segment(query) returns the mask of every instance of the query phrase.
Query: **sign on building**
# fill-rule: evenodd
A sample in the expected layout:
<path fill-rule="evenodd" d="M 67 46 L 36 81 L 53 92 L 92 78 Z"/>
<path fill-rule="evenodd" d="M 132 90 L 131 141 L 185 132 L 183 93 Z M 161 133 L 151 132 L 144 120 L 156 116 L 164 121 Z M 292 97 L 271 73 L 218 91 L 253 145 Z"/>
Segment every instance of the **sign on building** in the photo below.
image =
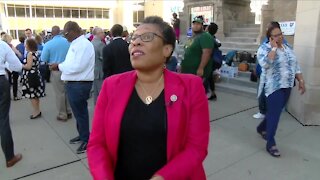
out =
<path fill-rule="evenodd" d="M 283 35 L 293 35 L 295 34 L 295 30 L 296 22 L 294 21 L 286 21 L 282 22 L 279 22 Z"/>
<path fill-rule="evenodd" d="M 204 25 L 209 25 L 211 21 L 212 23 L 213 21 L 213 6 L 202 6 L 198 7 L 192 7 L 191 10 L 191 23 L 195 17 L 198 16 L 202 15 L 204 18 Z"/>

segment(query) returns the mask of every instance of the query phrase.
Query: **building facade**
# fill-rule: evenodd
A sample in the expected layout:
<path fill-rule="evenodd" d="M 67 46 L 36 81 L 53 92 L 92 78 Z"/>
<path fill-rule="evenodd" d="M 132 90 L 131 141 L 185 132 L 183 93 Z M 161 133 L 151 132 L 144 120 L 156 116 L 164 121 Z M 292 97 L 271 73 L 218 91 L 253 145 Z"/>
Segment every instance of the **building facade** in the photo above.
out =
<path fill-rule="evenodd" d="M 66 22 L 70 20 L 75 21 L 84 29 L 88 29 L 92 26 L 99 26 L 105 29 L 109 29 L 116 23 L 124 25 L 131 31 L 147 16 L 153 15 L 157 15 L 162 17 L 169 22 L 173 12 L 181 11 L 183 7 L 183 0 L 169 1 L 142 0 L 132 0 L 124 1 L 120 0 L 100 1 L 82 1 L 79 0 L 75 1 L 0 1 L 0 31 L 4 31 L 12 35 L 14 39 L 15 39 L 24 34 L 24 29 L 29 28 L 36 32 L 40 32 L 43 30 L 50 29 L 52 26 L 57 25 L 63 27 Z"/>

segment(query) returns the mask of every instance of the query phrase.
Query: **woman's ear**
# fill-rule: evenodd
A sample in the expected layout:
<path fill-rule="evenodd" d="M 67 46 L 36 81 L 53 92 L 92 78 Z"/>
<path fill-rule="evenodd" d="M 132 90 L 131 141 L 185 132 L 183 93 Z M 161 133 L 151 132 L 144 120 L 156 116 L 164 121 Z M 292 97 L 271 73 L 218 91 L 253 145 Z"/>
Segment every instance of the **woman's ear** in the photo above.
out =
<path fill-rule="evenodd" d="M 163 49 L 163 53 L 165 57 L 169 57 L 172 53 L 173 52 L 173 48 L 172 45 L 165 45 Z"/>

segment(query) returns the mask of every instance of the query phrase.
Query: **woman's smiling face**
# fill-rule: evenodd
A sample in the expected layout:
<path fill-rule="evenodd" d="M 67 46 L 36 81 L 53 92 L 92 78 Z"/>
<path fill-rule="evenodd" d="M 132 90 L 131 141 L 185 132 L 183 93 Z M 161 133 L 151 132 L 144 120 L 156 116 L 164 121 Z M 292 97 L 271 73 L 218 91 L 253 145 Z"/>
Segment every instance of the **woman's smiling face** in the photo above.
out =
<path fill-rule="evenodd" d="M 129 50 L 131 62 L 134 69 L 147 71 L 152 70 L 161 66 L 165 63 L 167 56 L 168 58 L 171 54 L 172 49 L 171 45 L 165 45 L 164 38 L 157 25 L 151 24 L 141 24 L 133 34 L 131 42 L 129 46 Z"/>

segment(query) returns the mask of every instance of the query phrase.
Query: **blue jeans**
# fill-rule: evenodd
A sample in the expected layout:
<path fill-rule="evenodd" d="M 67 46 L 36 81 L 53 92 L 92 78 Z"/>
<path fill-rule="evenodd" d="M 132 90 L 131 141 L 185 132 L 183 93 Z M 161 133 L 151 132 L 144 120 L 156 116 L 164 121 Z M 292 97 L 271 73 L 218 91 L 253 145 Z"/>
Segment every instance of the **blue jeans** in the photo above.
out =
<path fill-rule="evenodd" d="M 87 100 L 89 99 L 92 86 L 92 82 L 88 81 L 89 82 L 67 82 L 65 86 L 69 102 L 77 123 L 77 128 L 81 142 L 88 142 L 89 136 L 89 122 L 88 105 Z"/>
<path fill-rule="evenodd" d="M 8 79 L 6 79 L 6 77 L 2 75 L 1 77 L 0 75 L 0 128 L 1 146 L 5 156 L 6 161 L 7 161 L 11 160 L 14 156 L 14 145 L 11 130 L 9 119 L 9 113 L 11 100 L 10 99 L 10 87 Z"/>
<path fill-rule="evenodd" d="M 282 110 L 286 104 L 289 98 L 291 90 L 291 88 L 284 88 L 276 91 L 267 97 L 267 106 L 268 108 L 265 119 L 263 120 L 257 128 L 257 131 L 262 132 L 260 131 L 265 131 L 267 136 L 267 143 L 266 148 L 269 149 L 273 146 L 277 145 L 276 144 L 274 137 L 275 136 L 279 121 Z"/>

